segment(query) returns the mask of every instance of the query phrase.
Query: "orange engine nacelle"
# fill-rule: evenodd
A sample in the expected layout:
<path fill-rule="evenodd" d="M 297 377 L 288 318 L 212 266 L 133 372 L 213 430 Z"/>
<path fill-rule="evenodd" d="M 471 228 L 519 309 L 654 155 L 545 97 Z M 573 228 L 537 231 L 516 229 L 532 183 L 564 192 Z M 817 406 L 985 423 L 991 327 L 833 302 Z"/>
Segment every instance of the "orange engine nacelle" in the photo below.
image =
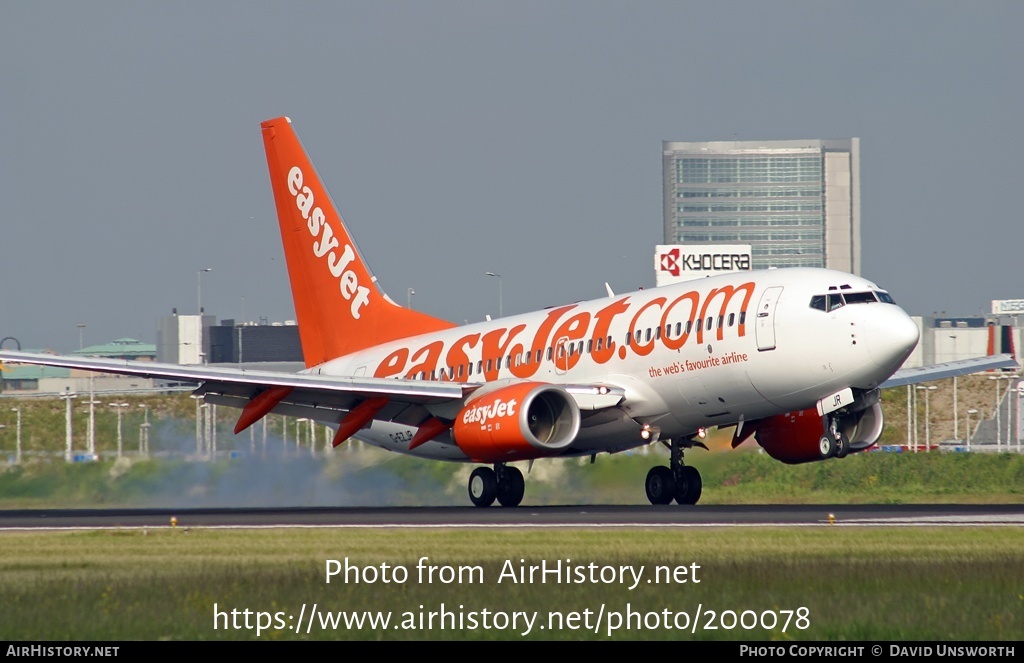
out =
<path fill-rule="evenodd" d="M 534 382 L 521 382 L 500 388 L 470 400 L 457 416 L 453 428 L 453 438 L 460 449 L 476 462 L 508 462 L 552 455 L 568 447 L 576 437 L 580 427 L 580 410 L 573 397 L 562 389 L 549 384 Z"/>
<path fill-rule="evenodd" d="M 825 431 L 824 421 L 815 408 L 770 417 L 758 422 L 754 436 L 758 443 L 771 457 L 788 464 L 796 464 L 823 460 L 819 441 Z M 850 441 L 850 452 L 862 451 L 874 445 L 882 434 L 883 416 L 880 404 L 876 402 L 867 408 L 839 417 L 838 428 Z"/>

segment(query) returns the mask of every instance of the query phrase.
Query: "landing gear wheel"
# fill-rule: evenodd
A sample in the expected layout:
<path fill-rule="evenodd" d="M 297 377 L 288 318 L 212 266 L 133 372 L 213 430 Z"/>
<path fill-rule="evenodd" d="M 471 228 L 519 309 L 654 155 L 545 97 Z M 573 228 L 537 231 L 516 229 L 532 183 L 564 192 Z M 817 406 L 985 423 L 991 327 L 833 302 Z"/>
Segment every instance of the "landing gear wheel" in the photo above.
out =
<path fill-rule="evenodd" d="M 685 466 L 681 468 L 681 474 L 682 482 L 677 481 L 676 498 L 676 502 L 681 505 L 691 505 L 696 504 L 700 497 L 702 492 L 702 479 L 698 471 L 693 466 Z"/>
<path fill-rule="evenodd" d="M 675 496 L 676 490 L 676 483 L 670 468 L 663 466 L 657 466 L 650 469 L 645 482 L 645 490 L 648 498 L 651 503 L 657 505 L 669 504 Z"/>
<path fill-rule="evenodd" d="M 485 467 L 479 467 L 472 472 L 468 484 L 468 488 L 469 496 L 473 504 L 478 507 L 489 507 L 494 501 L 497 495 L 498 485 L 497 479 L 495 473 L 491 468 Z"/>
<path fill-rule="evenodd" d="M 525 481 L 521 471 L 514 467 L 506 467 L 503 473 L 502 472 L 497 484 L 497 501 L 504 507 L 514 507 L 518 506 L 523 498 L 525 490 Z"/>
<path fill-rule="evenodd" d="M 845 434 L 840 433 L 836 442 L 836 449 L 835 454 L 837 458 L 845 458 L 848 454 L 850 450 L 850 445 L 849 440 Z"/>
<path fill-rule="evenodd" d="M 827 458 L 831 457 L 835 454 L 836 448 L 835 440 L 828 434 L 824 434 L 819 441 L 819 451 L 822 458 Z"/>

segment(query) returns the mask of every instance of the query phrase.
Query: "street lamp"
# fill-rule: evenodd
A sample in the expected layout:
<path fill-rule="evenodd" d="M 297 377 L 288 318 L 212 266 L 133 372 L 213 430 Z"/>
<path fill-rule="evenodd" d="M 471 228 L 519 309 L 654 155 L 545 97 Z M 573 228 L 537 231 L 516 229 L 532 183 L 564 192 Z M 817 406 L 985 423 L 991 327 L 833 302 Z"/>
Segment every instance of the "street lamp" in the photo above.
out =
<path fill-rule="evenodd" d="M 140 425 L 139 444 L 139 453 L 143 456 L 148 456 L 149 452 L 149 433 L 150 425 L 148 419 L 148 410 L 149 406 L 146 404 L 139 404 L 139 407 L 143 409 L 144 413 L 144 422 Z"/>
<path fill-rule="evenodd" d="M 934 386 L 929 386 L 919 385 L 915 387 L 915 391 L 923 391 L 925 395 L 926 405 L 925 419 L 926 439 L 926 451 L 930 451 L 930 432 L 929 421 L 930 417 L 929 404 L 929 396 L 930 392 L 938 388 Z M 917 426 L 915 421 L 915 433 L 916 435 Z M 917 411 L 915 407 L 915 419 L 917 415 Z M 915 453 L 917 450 L 917 446 L 915 443 Z"/>
<path fill-rule="evenodd" d="M 207 272 L 213 272 L 212 268 L 205 268 L 197 271 L 197 303 L 198 313 L 201 317 L 203 312 L 201 301 L 201 277 L 202 273 Z"/>
<path fill-rule="evenodd" d="M 919 420 L 918 407 L 918 396 L 917 392 L 922 391 L 927 392 L 927 387 L 923 385 L 917 385 L 915 388 L 915 404 L 914 411 L 915 423 L 914 427 L 915 431 L 915 447 L 914 449 L 915 453 L 919 451 L 918 436 L 918 424 Z"/>
<path fill-rule="evenodd" d="M 974 408 L 970 408 L 967 412 L 966 429 L 966 436 L 967 448 L 969 452 L 971 449 L 971 436 L 970 419 L 972 414 L 977 414 L 978 410 Z"/>
<path fill-rule="evenodd" d="M 1001 401 L 999 383 L 1000 380 L 1014 380 L 1017 376 L 1011 375 L 1000 375 L 998 376 L 989 376 L 989 380 L 993 380 L 995 387 L 995 402 L 994 417 L 996 421 L 997 435 L 996 434 L 997 452 L 1001 451 L 1002 434 L 1001 427 Z M 1008 412 L 1007 431 L 1007 446 L 1009 451 L 1010 443 L 1009 414 Z M 1007 395 L 1012 386 L 1008 384 Z M 1009 409 L 1009 401 L 1008 403 L 1008 411 Z"/>
<path fill-rule="evenodd" d="M 908 384 L 906 389 L 907 393 L 907 413 L 906 417 L 907 421 L 907 441 L 906 445 L 908 450 L 911 449 L 913 440 L 912 429 L 912 400 L 913 386 Z"/>
<path fill-rule="evenodd" d="M 21 431 L 21 409 L 15 406 L 11 411 L 17 413 L 16 436 L 16 463 L 20 464 L 22 460 Z"/>
<path fill-rule="evenodd" d="M 60 398 L 66 401 L 65 431 L 66 435 L 65 459 L 67 463 L 72 461 L 72 413 L 71 400 L 77 397 L 77 394 L 71 392 L 69 387 L 66 387 L 64 393 Z"/>
<path fill-rule="evenodd" d="M 954 439 L 959 443 L 958 424 L 958 391 L 957 376 L 953 376 L 953 391 Z M 951 334 L 950 337 L 953 342 L 953 362 L 957 359 L 957 334 Z"/>
<path fill-rule="evenodd" d="M 209 459 L 208 453 L 210 446 L 211 437 L 210 430 L 210 404 L 203 402 L 200 407 L 202 414 L 204 426 L 203 429 L 203 456 Z"/>
<path fill-rule="evenodd" d="M 102 404 L 100 401 L 95 400 L 94 395 L 94 376 L 90 375 L 89 380 L 89 401 L 86 402 L 89 406 L 89 426 L 87 438 L 87 453 L 91 455 L 95 455 L 95 405 Z"/>
<path fill-rule="evenodd" d="M 411 297 L 416 294 L 413 288 L 408 288 L 407 293 L 407 308 L 411 309 Z"/>
<path fill-rule="evenodd" d="M 202 408 L 203 395 L 192 395 L 191 398 L 195 399 L 196 407 L 196 429 L 195 433 L 196 445 L 196 456 L 197 458 L 201 455 L 204 440 L 203 439 L 202 416 Z"/>
<path fill-rule="evenodd" d="M 489 276 L 498 278 L 499 286 L 499 318 L 503 317 L 503 280 L 501 275 L 493 272 L 486 272 L 486 275 Z"/>
<path fill-rule="evenodd" d="M 931 391 L 937 390 L 937 386 L 928 386 L 925 391 L 926 403 L 926 426 L 925 424 L 926 432 L 926 452 L 930 452 L 930 420 L 929 397 Z"/>
<path fill-rule="evenodd" d="M 1017 453 L 1021 453 L 1021 426 L 1024 426 L 1024 415 L 1021 414 L 1021 406 L 1024 406 L 1024 380 L 1018 380 L 1017 385 Z"/>
<path fill-rule="evenodd" d="M 117 413 L 117 457 L 121 458 L 123 453 L 122 434 L 122 413 L 123 409 L 129 407 L 129 403 L 109 403 L 108 405 L 116 409 Z"/>

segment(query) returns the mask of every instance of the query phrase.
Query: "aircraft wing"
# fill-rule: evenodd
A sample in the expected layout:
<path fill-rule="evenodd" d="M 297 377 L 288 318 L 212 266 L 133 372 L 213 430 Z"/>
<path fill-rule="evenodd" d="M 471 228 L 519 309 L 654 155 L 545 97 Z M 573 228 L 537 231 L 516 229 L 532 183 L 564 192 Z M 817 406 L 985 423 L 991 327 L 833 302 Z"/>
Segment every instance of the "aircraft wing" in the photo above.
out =
<path fill-rule="evenodd" d="M 374 418 L 418 425 L 431 416 L 427 407 L 461 400 L 478 386 L 450 382 L 422 381 L 361 377 L 339 377 L 305 373 L 289 373 L 228 367 L 188 366 L 172 364 L 8 351 L 1 351 L 0 361 L 52 366 L 199 384 L 194 394 L 204 395 L 208 402 L 244 408 L 261 393 L 273 393 L 271 406 L 262 412 L 309 418 L 325 423 L 338 424 L 350 411 L 369 399 L 382 406 L 374 411 Z"/>
<path fill-rule="evenodd" d="M 308 418 L 328 424 L 340 424 L 349 414 L 366 402 L 372 409 L 372 418 L 419 427 L 436 413 L 452 413 L 461 409 L 467 397 L 482 386 L 477 384 L 385 378 L 328 376 L 315 373 L 296 373 L 229 367 L 196 366 L 10 351 L 0 351 L 0 362 L 34 364 L 197 384 L 194 394 L 203 396 L 206 402 L 243 409 L 238 425 L 243 429 L 269 412 L 289 416 Z M 623 389 L 608 385 L 568 384 L 560 386 L 576 400 L 582 411 L 598 410 L 618 405 L 626 395 Z"/>
<path fill-rule="evenodd" d="M 1001 354 L 943 363 L 920 367 L 900 369 L 884 383 L 879 388 L 885 388 L 901 386 L 991 370 L 1007 368 L 1016 369 L 1020 367 L 1010 354 Z"/>

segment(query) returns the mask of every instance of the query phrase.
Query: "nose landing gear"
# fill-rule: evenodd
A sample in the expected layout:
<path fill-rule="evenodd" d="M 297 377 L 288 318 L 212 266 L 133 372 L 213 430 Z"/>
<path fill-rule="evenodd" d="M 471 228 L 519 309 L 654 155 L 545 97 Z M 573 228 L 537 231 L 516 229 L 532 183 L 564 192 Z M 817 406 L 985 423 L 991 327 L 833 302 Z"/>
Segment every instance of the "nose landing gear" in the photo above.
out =
<path fill-rule="evenodd" d="M 839 429 L 837 417 L 829 417 L 825 433 L 822 436 L 819 441 L 819 452 L 823 458 L 837 457 L 838 458 L 844 458 L 849 454 L 850 448 L 849 438 Z"/>

